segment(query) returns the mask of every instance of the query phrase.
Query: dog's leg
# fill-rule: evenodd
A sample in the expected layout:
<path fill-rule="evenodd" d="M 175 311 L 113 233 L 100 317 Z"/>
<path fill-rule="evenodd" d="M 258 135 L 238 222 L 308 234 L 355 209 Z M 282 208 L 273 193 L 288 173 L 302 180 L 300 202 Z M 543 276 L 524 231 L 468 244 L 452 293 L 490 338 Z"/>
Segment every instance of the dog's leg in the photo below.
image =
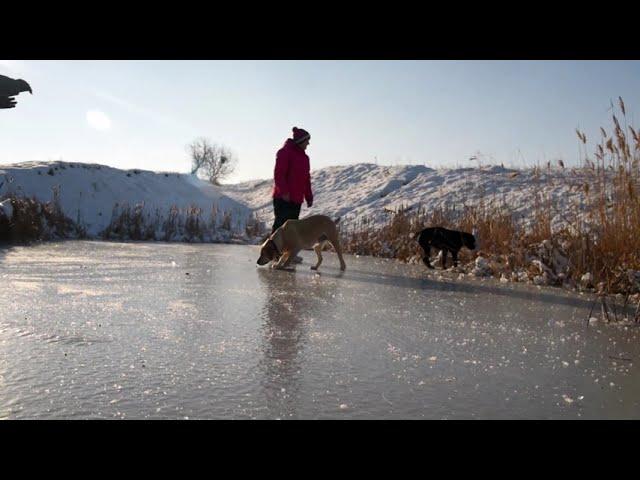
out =
<path fill-rule="evenodd" d="M 425 255 L 422 259 L 424 264 L 430 269 L 431 269 L 435 268 L 431 265 L 430 260 L 430 253 L 431 249 L 429 245 L 423 246 L 421 245 L 425 253 Z"/>
<path fill-rule="evenodd" d="M 343 258 L 342 252 L 340 244 L 338 237 L 337 231 L 333 231 L 330 235 L 327 235 L 331 244 L 335 250 L 338 256 L 340 263 L 340 267 L 341 271 L 346 270 L 346 264 Z"/>
<path fill-rule="evenodd" d="M 458 265 L 458 250 L 452 250 L 453 263 L 454 267 L 457 267 Z"/>
<path fill-rule="evenodd" d="M 442 251 L 442 268 L 443 270 L 446 269 L 446 260 L 448 252 L 449 251 L 445 248 L 443 248 Z"/>
<path fill-rule="evenodd" d="M 285 268 L 288 264 L 291 257 L 291 253 L 292 252 L 288 251 L 282 254 L 277 262 L 278 263 L 273 264 L 272 268 L 279 269 Z"/>
<path fill-rule="evenodd" d="M 290 251 L 288 256 L 285 262 L 284 267 L 285 268 L 289 267 L 290 265 L 293 261 L 300 251 L 301 250 L 293 250 L 291 251 Z"/>
<path fill-rule="evenodd" d="M 333 246 L 336 251 L 337 254 L 340 262 L 340 267 L 341 271 L 345 271 L 346 269 L 346 264 L 343 258 L 342 251 L 338 240 L 336 238 L 336 243 L 332 243 Z"/>
<path fill-rule="evenodd" d="M 341 271 L 345 271 L 346 269 L 346 264 L 343 258 L 342 253 L 342 252 L 339 246 L 336 249 L 337 254 L 339 258 L 340 264 L 340 269 Z"/>
<path fill-rule="evenodd" d="M 309 267 L 313 270 L 317 270 L 321 264 L 323 259 L 322 256 L 321 252 L 323 247 L 323 242 L 315 244 L 313 248 L 317 256 L 317 264 L 314 266 Z"/>

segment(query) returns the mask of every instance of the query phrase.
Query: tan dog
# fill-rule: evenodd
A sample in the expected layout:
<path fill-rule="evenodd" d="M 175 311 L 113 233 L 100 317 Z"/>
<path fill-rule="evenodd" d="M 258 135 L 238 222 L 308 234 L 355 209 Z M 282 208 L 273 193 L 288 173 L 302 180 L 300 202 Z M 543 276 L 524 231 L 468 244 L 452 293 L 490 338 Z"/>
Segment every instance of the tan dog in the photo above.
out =
<path fill-rule="evenodd" d="M 317 264 L 310 268 L 316 271 L 322 262 L 321 250 L 327 241 L 333 246 L 340 260 L 340 267 L 343 272 L 346 268 L 339 241 L 336 224 L 339 220 L 333 221 L 326 215 L 313 215 L 300 220 L 288 220 L 271 235 L 262 245 L 259 259 L 256 261 L 259 266 L 281 257 L 271 268 L 285 268 L 294 257 L 303 249 L 313 247 L 318 259 Z"/>

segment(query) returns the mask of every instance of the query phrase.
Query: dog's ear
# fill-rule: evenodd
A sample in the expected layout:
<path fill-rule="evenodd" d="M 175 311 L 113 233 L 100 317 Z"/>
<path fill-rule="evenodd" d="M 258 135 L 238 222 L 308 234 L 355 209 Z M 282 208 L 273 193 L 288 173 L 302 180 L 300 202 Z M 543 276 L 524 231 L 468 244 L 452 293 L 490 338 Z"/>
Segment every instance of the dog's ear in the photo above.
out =
<path fill-rule="evenodd" d="M 276 236 L 281 237 L 282 235 L 282 227 L 279 227 L 269 238 L 269 239 L 275 246 L 275 240 Z"/>
<path fill-rule="evenodd" d="M 272 239 L 269 239 L 265 245 L 265 252 L 269 257 L 273 257 L 273 256 L 275 253 L 275 245 Z"/>
<path fill-rule="evenodd" d="M 473 234 L 465 233 L 465 246 L 471 250 L 475 250 L 477 247 L 476 240 L 476 236 Z"/>
<path fill-rule="evenodd" d="M 478 230 L 476 227 L 473 227 L 472 231 L 471 229 L 471 237 L 473 240 L 473 249 L 479 248 L 478 247 L 478 242 L 479 244 L 478 237 Z"/>

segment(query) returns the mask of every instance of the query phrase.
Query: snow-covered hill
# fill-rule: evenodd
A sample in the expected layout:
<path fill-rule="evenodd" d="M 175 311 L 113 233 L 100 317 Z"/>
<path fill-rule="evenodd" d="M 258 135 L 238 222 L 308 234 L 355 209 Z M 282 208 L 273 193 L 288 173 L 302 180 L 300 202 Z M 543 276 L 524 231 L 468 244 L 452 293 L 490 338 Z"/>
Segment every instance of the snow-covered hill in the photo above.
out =
<path fill-rule="evenodd" d="M 433 169 L 420 165 L 382 166 L 371 163 L 329 167 L 312 172 L 312 186 L 314 193 L 314 206 L 310 209 L 303 205 L 301 217 L 313 214 L 323 214 L 341 218 L 345 227 L 365 217 L 375 226 L 384 224 L 389 218 L 389 212 L 402 207 L 420 207 L 429 211 L 440 208 L 460 208 L 481 203 L 486 205 L 505 204 L 526 222 L 531 219 L 537 201 L 549 199 L 555 227 L 562 225 L 574 209 L 582 209 L 584 200 L 583 185 L 589 181 L 585 172 L 561 169 L 541 170 L 516 170 L 495 166 L 481 168 Z M 191 175 L 171 172 L 154 172 L 142 170 L 122 170 L 101 165 L 57 161 L 53 162 L 28 162 L 0 167 L 0 200 L 11 193 L 47 201 L 52 200 L 54 189 L 58 189 L 62 209 L 70 219 L 83 225 L 89 235 L 95 237 L 110 223 L 114 212 L 125 205 L 133 207 L 142 203 L 149 216 L 167 213 L 172 206 L 184 209 L 194 205 L 202 209 L 205 218 L 214 206 L 221 212 L 231 212 L 237 230 L 241 232 L 253 213 L 269 227 L 273 220 L 272 197 L 273 179 L 257 180 L 232 185 L 214 186 Z"/>
<path fill-rule="evenodd" d="M 236 229 L 241 232 L 251 213 L 248 207 L 224 195 L 219 188 L 190 175 L 170 172 L 156 172 L 141 170 L 122 170 L 102 165 L 56 161 L 52 162 L 29 162 L 0 166 L 0 200 L 11 194 L 35 198 L 42 202 L 53 200 L 54 189 L 58 189 L 60 204 L 65 215 L 75 222 L 81 223 L 90 237 L 98 236 L 109 224 L 115 209 L 120 210 L 125 206 L 133 207 L 144 203 L 144 210 L 149 216 L 166 215 L 173 206 L 183 210 L 195 205 L 202 209 L 202 216 L 206 219 L 214 206 L 220 213 L 231 212 Z M 6 210 L 10 206 L 5 202 Z"/>
<path fill-rule="evenodd" d="M 537 200 L 542 199 L 551 201 L 554 226 L 563 225 L 569 212 L 576 208 L 581 208 L 584 198 L 582 187 L 587 180 L 585 173 L 561 169 L 543 170 L 515 170 L 496 166 L 480 168 L 442 169 L 435 170 L 421 165 L 395 166 L 381 166 L 373 164 L 357 164 L 353 165 L 329 167 L 312 172 L 312 187 L 314 194 L 314 206 L 308 210 L 304 204 L 300 217 L 312 214 L 326 214 L 332 217 L 341 217 L 346 225 L 366 216 L 375 225 L 381 225 L 389 219 L 389 210 L 396 210 L 401 207 L 421 207 L 428 210 L 440 208 L 460 208 L 484 202 L 485 206 L 507 204 L 512 211 L 526 220 L 530 219 Z M 268 179 L 223 186 L 221 192 L 254 210 L 260 219 L 270 224 L 273 220 L 271 192 L 273 185 L 273 179 Z"/>

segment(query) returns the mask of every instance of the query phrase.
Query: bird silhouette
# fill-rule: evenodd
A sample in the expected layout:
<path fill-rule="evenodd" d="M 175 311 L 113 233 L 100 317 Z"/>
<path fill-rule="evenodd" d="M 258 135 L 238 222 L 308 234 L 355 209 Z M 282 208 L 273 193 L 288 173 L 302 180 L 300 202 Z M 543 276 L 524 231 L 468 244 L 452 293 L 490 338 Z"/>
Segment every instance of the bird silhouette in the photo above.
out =
<path fill-rule="evenodd" d="M 0 109 L 14 108 L 16 104 L 16 100 L 12 98 L 20 93 L 27 91 L 32 94 L 32 90 L 29 84 L 24 79 L 13 79 L 0 74 Z"/>

